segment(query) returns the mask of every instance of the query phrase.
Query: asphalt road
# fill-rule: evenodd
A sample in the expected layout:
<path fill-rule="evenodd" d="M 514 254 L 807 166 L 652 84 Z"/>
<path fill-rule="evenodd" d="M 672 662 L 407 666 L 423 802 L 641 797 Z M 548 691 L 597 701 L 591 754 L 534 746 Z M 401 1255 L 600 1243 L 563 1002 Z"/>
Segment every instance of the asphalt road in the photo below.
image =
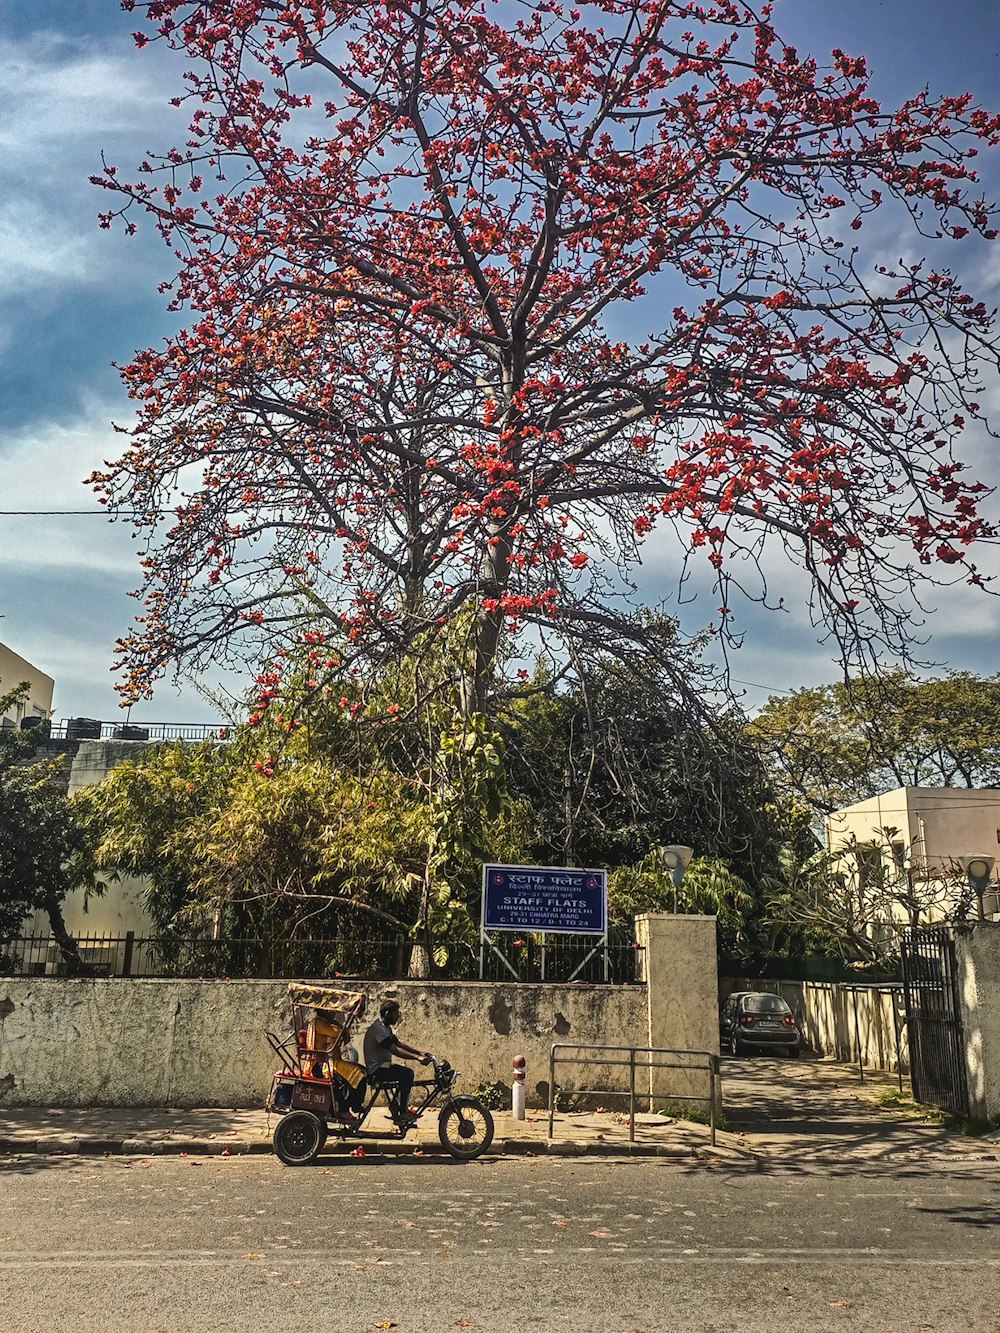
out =
<path fill-rule="evenodd" d="M 647 1333 L 684 1330 L 954 1330 L 969 1333 L 1000 1328 L 1000 1172 L 994 1163 L 874 1172 L 668 1164 L 650 1160 L 496 1159 L 461 1165 L 436 1159 L 352 1160 L 301 1170 L 282 1168 L 273 1158 L 34 1158 L 0 1159 L 0 1304 L 6 1329 L 71 1331 L 316 1330 L 351 1333 L 396 1326 L 402 1333 L 435 1333 L 458 1328 L 498 1332 L 536 1328 L 584 1333 Z"/>

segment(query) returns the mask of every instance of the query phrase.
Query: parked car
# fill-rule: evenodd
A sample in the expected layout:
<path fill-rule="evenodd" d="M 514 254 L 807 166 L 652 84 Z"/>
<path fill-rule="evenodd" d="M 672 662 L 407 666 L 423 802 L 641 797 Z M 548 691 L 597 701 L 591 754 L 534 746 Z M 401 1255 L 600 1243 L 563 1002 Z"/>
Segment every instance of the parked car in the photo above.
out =
<path fill-rule="evenodd" d="M 734 992 L 727 997 L 720 1012 L 720 1044 L 723 1050 L 737 1056 L 757 1048 L 780 1048 L 793 1058 L 800 1054 L 802 1039 L 797 1021 L 788 1004 L 778 995 L 766 992 Z"/>

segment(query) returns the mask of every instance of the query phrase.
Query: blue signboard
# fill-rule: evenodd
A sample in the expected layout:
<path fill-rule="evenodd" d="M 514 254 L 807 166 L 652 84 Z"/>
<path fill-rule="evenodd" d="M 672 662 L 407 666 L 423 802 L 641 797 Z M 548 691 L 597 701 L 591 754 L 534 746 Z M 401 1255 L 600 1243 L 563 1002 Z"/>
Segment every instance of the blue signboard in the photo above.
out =
<path fill-rule="evenodd" d="M 544 867 L 485 865 L 484 869 L 482 930 L 498 930 L 605 935 L 607 898 L 606 872 Z"/>

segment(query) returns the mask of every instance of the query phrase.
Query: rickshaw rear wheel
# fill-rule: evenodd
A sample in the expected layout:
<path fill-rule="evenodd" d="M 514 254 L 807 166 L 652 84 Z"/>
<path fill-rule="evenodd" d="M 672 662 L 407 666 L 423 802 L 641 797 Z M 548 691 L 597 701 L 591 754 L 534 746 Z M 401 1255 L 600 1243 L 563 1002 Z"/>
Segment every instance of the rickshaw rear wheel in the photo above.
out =
<path fill-rule="evenodd" d="M 494 1136 L 494 1122 L 489 1109 L 474 1096 L 460 1096 L 452 1099 L 442 1109 L 439 1116 L 439 1136 L 442 1147 L 453 1157 L 464 1160 L 470 1160 L 479 1156 L 490 1147 Z"/>
<path fill-rule="evenodd" d="M 313 1162 L 323 1147 L 327 1134 L 326 1126 L 320 1118 L 311 1112 L 297 1109 L 283 1116 L 276 1127 L 273 1137 L 274 1151 L 281 1161 L 287 1166 L 304 1166 Z"/>

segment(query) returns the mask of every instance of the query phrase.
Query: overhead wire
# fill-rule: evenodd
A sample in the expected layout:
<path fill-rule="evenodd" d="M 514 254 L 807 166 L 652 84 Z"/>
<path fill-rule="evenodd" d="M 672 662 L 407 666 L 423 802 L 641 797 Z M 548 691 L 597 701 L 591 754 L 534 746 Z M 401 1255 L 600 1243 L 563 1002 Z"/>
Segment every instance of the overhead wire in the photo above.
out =
<path fill-rule="evenodd" d="M 100 510 L 94 511 L 86 510 L 0 510 L 0 517 L 29 516 L 96 516 L 108 518 L 112 516 L 108 510 Z M 122 511 L 115 514 L 114 517 L 134 517 L 140 515 L 141 511 Z"/>

